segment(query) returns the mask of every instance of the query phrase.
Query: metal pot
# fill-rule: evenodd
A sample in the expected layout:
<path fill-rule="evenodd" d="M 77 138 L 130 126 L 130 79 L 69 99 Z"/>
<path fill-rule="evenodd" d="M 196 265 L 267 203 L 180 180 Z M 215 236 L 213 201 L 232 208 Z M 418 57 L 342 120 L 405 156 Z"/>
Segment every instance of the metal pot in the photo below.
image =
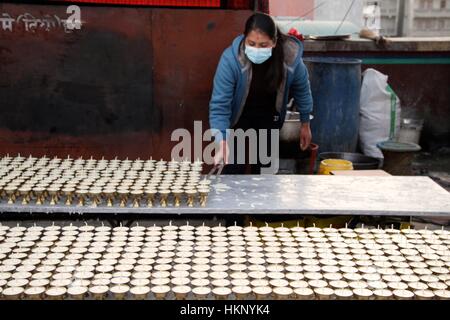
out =
<path fill-rule="evenodd" d="M 280 139 L 281 141 L 290 142 L 294 142 L 299 141 L 299 136 L 301 124 L 300 119 L 299 112 L 287 111 L 285 121 L 280 131 Z"/>
<path fill-rule="evenodd" d="M 298 112 L 287 110 L 285 120 L 283 126 L 280 131 L 280 140 L 286 142 L 299 142 L 301 125 L 299 112 Z M 310 120 L 312 120 L 314 116 L 310 115 Z M 288 108 L 290 108 L 289 105 Z"/>
<path fill-rule="evenodd" d="M 326 159 L 341 159 L 351 161 L 353 165 L 354 170 L 362 170 L 379 169 L 381 164 L 379 159 L 367 156 L 357 153 L 332 152 L 319 153 L 319 162 Z"/>

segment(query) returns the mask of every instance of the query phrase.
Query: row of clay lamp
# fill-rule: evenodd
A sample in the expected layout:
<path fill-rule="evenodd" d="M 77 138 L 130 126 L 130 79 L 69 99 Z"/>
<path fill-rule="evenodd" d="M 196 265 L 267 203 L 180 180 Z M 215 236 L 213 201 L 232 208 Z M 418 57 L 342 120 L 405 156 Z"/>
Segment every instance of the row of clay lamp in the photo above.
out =
<path fill-rule="evenodd" d="M 325 287 L 318 288 L 304 287 L 276 287 L 272 288 L 268 286 L 252 287 L 246 286 L 222 287 L 193 287 L 186 285 L 171 286 L 167 285 L 151 286 L 139 286 L 131 287 L 127 285 L 118 285 L 112 286 L 100 285 L 88 287 L 81 284 L 67 289 L 60 287 L 52 287 L 48 289 L 41 287 L 30 287 L 26 289 L 15 287 L 10 287 L 4 290 L 4 296 L 12 300 L 23 299 L 27 300 L 52 299 L 95 299 L 99 300 L 108 299 L 131 299 L 135 300 L 154 299 L 181 299 L 235 300 L 259 299 L 320 300 L 386 300 L 390 299 L 403 300 L 412 300 L 449 299 L 448 293 L 444 290 L 434 292 L 429 290 L 420 290 L 413 292 L 406 290 L 397 290 L 379 289 L 375 290 L 365 289 L 332 289 Z"/>
<path fill-rule="evenodd" d="M 114 227 L 85 225 L 81 226 L 0 226 L 0 295 L 6 299 L 82 299 L 182 299 L 186 298 L 207 299 L 394 299 L 448 299 L 450 252 L 448 248 L 449 233 L 445 230 L 384 229 L 315 228 L 256 227 L 188 225 L 177 226 L 170 224 L 163 226 Z M 389 242 L 376 243 L 377 239 L 390 240 Z M 424 242 L 410 245 L 419 240 Z M 421 237 L 409 237 L 414 234 Z"/>
<path fill-rule="evenodd" d="M 205 206 L 210 187 L 210 181 L 201 178 L 202 162 L 177 161 L 133 160 L 96 160 L 48 158 L 3 157 L 0 161 L 0 195 L 10 204 L 19 203 L 25 205 L 31 204 L 40 205 L 46 204 L 53 205 L 59 204 L 84 206 L 88 205 L 94 207 L 99 205 L 114 206 L 151 207 L 158 204 L 164 207 L 171 203 L 175 206 L 179 206 L 186 201 L 187 205 L 193 207 L 198 199 L 201 206 Z"/>

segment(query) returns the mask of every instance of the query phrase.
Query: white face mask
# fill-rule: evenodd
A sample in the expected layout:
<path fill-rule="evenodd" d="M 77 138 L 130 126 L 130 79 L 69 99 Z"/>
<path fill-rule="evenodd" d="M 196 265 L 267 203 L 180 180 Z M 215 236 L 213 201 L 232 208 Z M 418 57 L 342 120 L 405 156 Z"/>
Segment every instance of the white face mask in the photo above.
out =
<path fill-rule="evenodd" d="M 260 64 L 266 61 L 271 57 L 272 53 L 272 48 L 257 48 L 250 46 L 246 45 L 245 48 L 245 53 L 249 59 L 251 61 L 256 64 Z"/>

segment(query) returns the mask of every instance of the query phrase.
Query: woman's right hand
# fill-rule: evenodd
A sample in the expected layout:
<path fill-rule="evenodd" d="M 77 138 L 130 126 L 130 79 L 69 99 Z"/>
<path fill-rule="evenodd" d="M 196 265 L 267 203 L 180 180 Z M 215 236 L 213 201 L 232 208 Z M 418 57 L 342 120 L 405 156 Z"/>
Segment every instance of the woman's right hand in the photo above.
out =
<path fill-rule="evenodd" d="M 229 150 L 226 140 L 222 140 L 220 143 L 218 150 L 214 157 L 214 165 L 216 166 L 222 164 L 228 164 Z"/>

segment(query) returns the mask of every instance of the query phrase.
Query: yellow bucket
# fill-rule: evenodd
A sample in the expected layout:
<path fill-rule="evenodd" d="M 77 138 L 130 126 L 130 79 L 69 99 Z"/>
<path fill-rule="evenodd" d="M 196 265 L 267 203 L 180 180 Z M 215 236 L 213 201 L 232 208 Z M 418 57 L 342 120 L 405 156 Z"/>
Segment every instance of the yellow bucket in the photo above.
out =
<path fill-rule="evenodd" d="M 351 161 L 340 159 L 325 159 L 320 162 L 319 173 L 325 175 L 329 175 L 331 171 L 340 170 L 353 170 L 353 165 Z"/>

